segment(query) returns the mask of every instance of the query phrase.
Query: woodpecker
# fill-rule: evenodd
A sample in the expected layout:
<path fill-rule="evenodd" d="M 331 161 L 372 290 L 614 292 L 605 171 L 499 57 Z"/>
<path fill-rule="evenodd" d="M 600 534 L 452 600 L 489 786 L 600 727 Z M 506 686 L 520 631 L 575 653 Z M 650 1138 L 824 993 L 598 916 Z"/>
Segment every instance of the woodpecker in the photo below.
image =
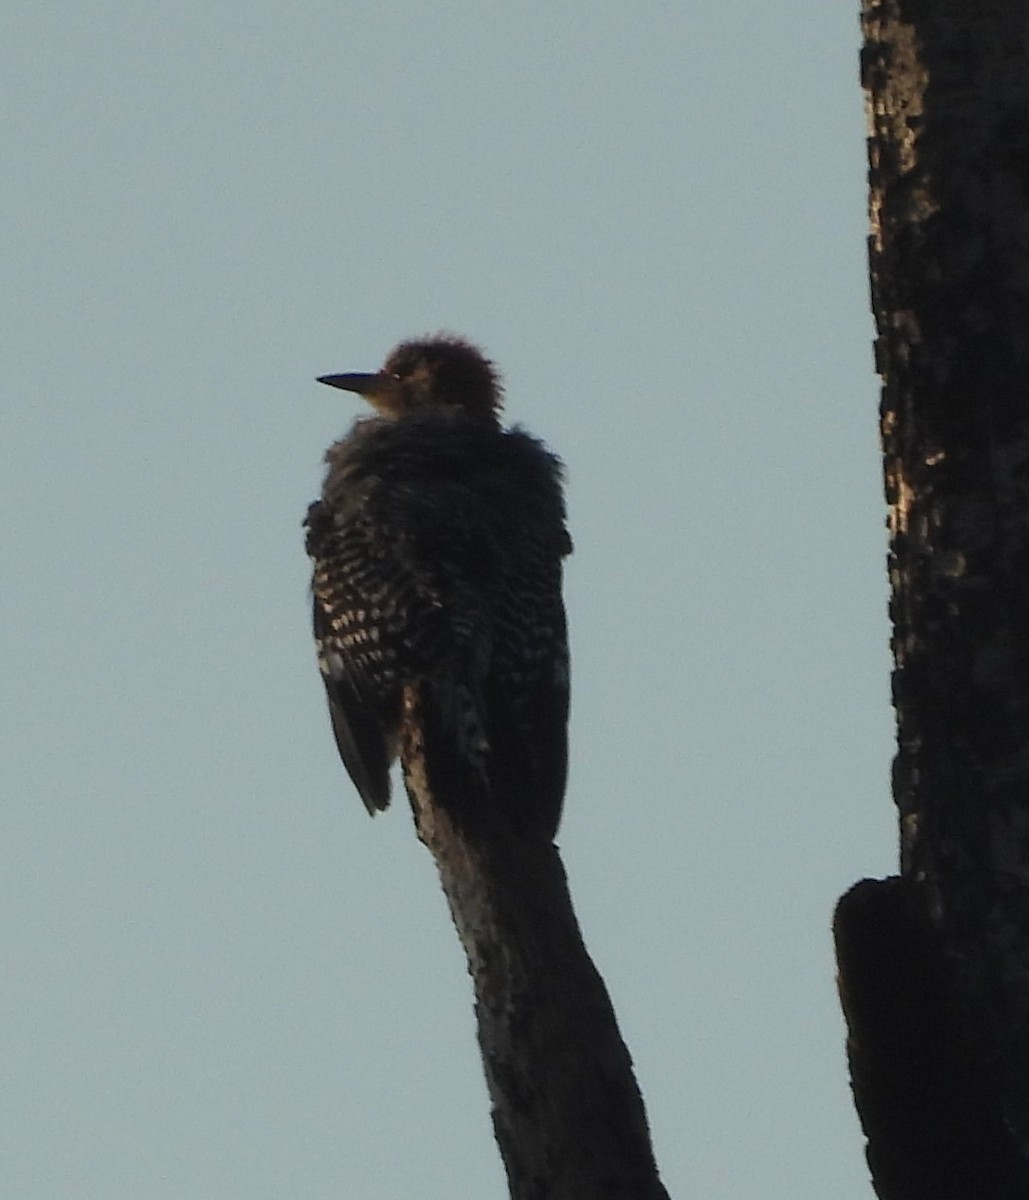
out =
<path fill-rule="evenodd" d="M 552 839 L 557 831 L 566 783 L 569 674 L 566 621 L 561 591 L 563 559 L 570 551 L 559 459 L 524 429 L 501 427 L 502 385 L 494 365 L 475 347 L 459 337 L 441 335 L 402 343 L 389 354 L 381 371 L 321 376 L 319 382 L 360 394 L 375 409 L 329 449 L 322 496 L 308 509 L 306 546 L 313 563 L 313 617 L 317 654 L 339 754 L 370 815 L 387 808 L 390 800 L 389 768 L 403 750 L 400 739 L 402 694 L 410 684 L 420 689 L 424 758 L 434 766 L 437 800 L 462 821 L 482 819 L 490 808 L 519 829 Z"/>

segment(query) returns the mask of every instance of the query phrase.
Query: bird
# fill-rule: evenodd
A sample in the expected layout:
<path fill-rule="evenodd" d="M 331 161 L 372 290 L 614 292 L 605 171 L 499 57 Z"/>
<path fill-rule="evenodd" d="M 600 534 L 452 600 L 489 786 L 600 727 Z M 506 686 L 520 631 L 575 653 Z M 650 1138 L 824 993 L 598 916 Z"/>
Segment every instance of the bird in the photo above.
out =
<path fill-rule="evenodd" d="M 405 689 L 417 688 L 425 762 L 432 770 L 436 799 L 466 828 L 490 820 L 551 841 L 556 836 L 566 788 L 568 751 L 569 667 L 567 624 L 562 594 L 563 559 L 572 552 L 563 491 L 563 465 L 557 456 L 520 426 L 502 426 L 503 386 L 497 369 L 481 350 L 456 335 L 438 334 L 399 343 L 378 372 L 325 375 L 318 382 L 361 395 L 373 408 L 325 453 L 327 468 L 320 498 L 311 505 L 305 518 L 307 551 L 312 561 L 313 624 L 317 655 L 339 756 L 370 815 L 386 809 L 391 801 L 390 768 L 405 752 L 403 709 Z"/>

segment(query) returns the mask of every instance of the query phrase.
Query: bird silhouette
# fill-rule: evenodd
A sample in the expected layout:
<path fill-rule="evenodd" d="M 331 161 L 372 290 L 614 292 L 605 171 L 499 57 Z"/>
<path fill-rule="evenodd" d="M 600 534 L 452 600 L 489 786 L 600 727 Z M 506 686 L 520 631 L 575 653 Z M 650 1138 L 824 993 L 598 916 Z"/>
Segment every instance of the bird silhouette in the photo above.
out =
<path fill-rule="evenodd" d="M 306 514 L 307 549 L 313 561 L 314 634 L 333 730 L 342 761 L 370 814 L 387 808 L 390 798 L 389 767 L 401 753 L 402 694 L 410 686 L 418 688 L 425 759 L 431 766 L 437 799 L 464 823 L 494 819 L 551 840 L 558 827 L 566 784 L 569 675 L 566 621 L 561 592 L 563 558 L 570 552 L 559 460 L 525 430 L 501 426 L 502 387 L 494 366 L 478 349 L 456 336 L 436 336 L 397 345 L 379 372 L 324 375 L 319 382 L 361 394 L 374 409 L 328 450 L 323 493 Z"/>

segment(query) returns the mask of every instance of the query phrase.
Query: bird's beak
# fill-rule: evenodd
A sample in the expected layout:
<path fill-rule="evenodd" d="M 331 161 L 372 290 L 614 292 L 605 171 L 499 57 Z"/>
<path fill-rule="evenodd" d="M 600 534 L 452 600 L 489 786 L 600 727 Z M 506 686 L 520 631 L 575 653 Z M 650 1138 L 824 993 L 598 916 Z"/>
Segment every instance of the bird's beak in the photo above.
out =
<path fill-rule="evenodd" d="M 404 385 L 395 375 L 385 372 L 377 373 L 346 373 L 319 377 L 318 382 L 360 394 L 377 410 L 387 416 L 394 416 L 404 410 L 405 394 Z"/>
<path fill-rule="evenodd" d="M 334 374 L 318 377 L 317 381 L 324 384 L 363 395 L 373 395 L 381 387 L 382 377 L 375 373 L 355 373 Z"/>
<path fill-rule="evenodd" d="M 359 373 L 355 372 L 322 376 L 317 381 L 327 385 L 357 393 L 370 399 L 388 395 L 396 389 L 398 381 L 391 375 L 383 373 Z"/>

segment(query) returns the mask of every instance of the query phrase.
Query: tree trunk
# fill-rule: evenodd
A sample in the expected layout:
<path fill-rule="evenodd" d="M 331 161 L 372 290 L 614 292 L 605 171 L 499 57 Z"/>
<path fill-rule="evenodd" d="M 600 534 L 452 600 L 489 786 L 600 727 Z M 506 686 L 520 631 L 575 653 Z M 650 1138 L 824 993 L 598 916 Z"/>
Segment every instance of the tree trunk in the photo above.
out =
<path fill-rule="evenodd" d="M 877 366 L 883 380 L 881 419 L 890 537 L 889 566 L 898 742 L 892 781 L 900 819 L 901 880 L 859 884 L 837 908 L 836 933 L 854 1091 L 877 1193 L 890 1199 L 1029 1196 L 1029 0 L 865 0 L 863 74 L 869 109 L 870 260 Z"/>
<path fill-rule="evenodd" d="M 467 829 L 452 820 L 446 798 L 434 796 L 421 740 L 417 690 L 405 694 L 405 779 L 420 839 L 433 854 L 472 976 L 480 1047 L 493 1108 L 493 1121 L 513 1200 L 668 1200 L 657 1174 L 642 1101 L 604 984 L 583 945 L 557 849 L 550 842 L 515 831 L 497 813 Z"/>

